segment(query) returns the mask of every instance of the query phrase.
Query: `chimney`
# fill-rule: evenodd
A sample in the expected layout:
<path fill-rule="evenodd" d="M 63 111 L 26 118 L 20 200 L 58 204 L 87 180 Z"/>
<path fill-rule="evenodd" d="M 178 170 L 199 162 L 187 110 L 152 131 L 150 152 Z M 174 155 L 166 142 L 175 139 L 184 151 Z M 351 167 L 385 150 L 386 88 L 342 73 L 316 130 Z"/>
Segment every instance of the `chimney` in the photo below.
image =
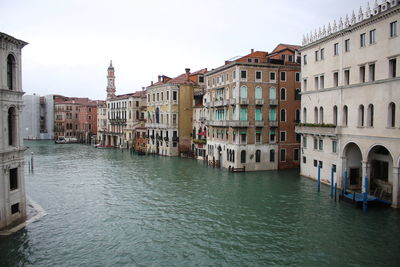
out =
<path fill-rule="evenodd" d="M 254 49 L 251 49 L 251 53 L 254 53 Z"/>
<path fill-rule="evenodd" d="M 185 68 L 186 76 L 187 81 L 191 80 L 189 78 L 190 72 L 190 68 Z"/>
<path fill-rule="evenodd" d="M 158 75 L 158 82 L 161 82 L 161 75 Z"/>
<path fill-rule="evenodd" d="M 151 87 L 153 85 L 153 81 L 151 81 Z"/>

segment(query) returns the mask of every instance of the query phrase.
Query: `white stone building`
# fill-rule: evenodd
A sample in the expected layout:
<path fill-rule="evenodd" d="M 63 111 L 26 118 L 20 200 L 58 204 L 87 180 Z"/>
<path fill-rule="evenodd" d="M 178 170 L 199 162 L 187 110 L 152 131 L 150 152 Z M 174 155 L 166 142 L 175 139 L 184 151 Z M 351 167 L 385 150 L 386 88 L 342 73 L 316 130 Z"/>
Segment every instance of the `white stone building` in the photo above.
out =
<path fill-rule="evenodd" d="M 24 221 L 26 217 L 26 201 L 24 171 L 24 154 L 25 148 L 23 144 L 23 139 L 21 131 L 21 115 L 23 108 L 21 74 L 21 50 L 27 43 L 6 34 L 0 32 L 0 107 L 1 111 L 0 128 L 0 195 L 0 229 L 8 228 Z"/>
<path fill-rule="evenodd" d="M 340 188 L 344 187 L 343 180 L 345 168 L 348 172 L 347 188 L 359 192 L 364 190 L 364 177 L 369 177 L 368 193 L 392 202 L 392 207 L 399 207 L 400 201 L 399 172 L 400 154 L 400 69 L 398 65 L 400 61 L 400 34 L 399 30 L 400 16 L 400 1 L 394 0 L 376 4 L 372 9 L 368 6 L 364 11 L 360 8 L 359 13 L 331 25 L 305 37 L 301 51 L 302 57 L 302 124 L 296 128 L 297 133 L 302 133 L 302 149 L 301 174 L 317 180 L 318 165 L 321 165 L 321 182 L 330 183 L 331 171 L 333 167 L 335 180 Z"/>
<path fill-rule="evenodd" d="M 54 139 L 54 96 L 52 95 L 41 96 L 33 94 L 34 95 L 24 95 L 23 98 L 22 129 L 22 134 L 24 139 L 41 140 L 50 140 Z"/>

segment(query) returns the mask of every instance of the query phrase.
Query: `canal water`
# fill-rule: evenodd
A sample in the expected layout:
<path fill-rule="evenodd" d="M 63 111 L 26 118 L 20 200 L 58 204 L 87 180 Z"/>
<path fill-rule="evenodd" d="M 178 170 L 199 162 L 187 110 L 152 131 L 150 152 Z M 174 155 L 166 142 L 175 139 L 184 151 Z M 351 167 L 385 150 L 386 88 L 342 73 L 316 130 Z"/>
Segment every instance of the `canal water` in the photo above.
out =
<path fill-rule="evenodd" d="M 48 215 L 11 236 L 0 238 L 0 266 L 212 266 L 271 266 L 275 265 L 308 266 L 400 266 L 400 212 L 396 210 L 371 210 L 366 214 L 343 203 L 335 203 L 329 196 L 329 188 L 325 186 L 317 194 L 315 182 L 299 176 L 297 170 L 248 173 L 229 173 L 223 170 L 210 168 L 195 160 L 178 158 L 133 155 L 126 151 L 107 149 L 96 149 L 89 146 L 74 144 L 56 145 L 51 142 L 27 142 L 26 160 L 34 152 L 35 173 L 30 174 L 26 165 L 26 185 L 28 195 L 45 209 Z"/>

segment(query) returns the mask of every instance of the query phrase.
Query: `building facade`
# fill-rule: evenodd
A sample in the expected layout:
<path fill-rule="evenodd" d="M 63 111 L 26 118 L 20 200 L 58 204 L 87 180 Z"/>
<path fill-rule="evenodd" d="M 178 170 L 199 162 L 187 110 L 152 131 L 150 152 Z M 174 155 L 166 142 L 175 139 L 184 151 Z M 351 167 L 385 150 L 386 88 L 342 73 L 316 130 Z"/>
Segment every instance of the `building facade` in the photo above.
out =
<path fill-rule="evenodd" d="M 197 82 L 199 76 L 204 75 L 204 70 L 197 71 L 191 74 L 189 69 L 185 69 L 185 73 L 178 76 L 172 79 L 163 75 L 158 76 L 158 81 L 146 88 L 147 102 L 147 121 L 146 126 L 148 130 L 147 134 L 148 138 L 147 152 L 167 156 L 192 155 L 192 124 L 193 108 L 194 90 L 199 86 Z"/>
<path fill-rule="evenodd" d="M 400 69 L 398 65 L 400 60 L 400 40 L 398 26 L 400 19 L 400 1 L 394 0 L 375 5 L 372 9 L 368 6 L 364 12 L 361 7 L 359 13 L 345 20 L 340 19 L 338 24 L 334 23 L 318 33 L 306 36 L 303 41 L 302 56 L 302 124 L 295 129 L 302 135 L 302 151 L 301 174 L 317 180 L 319 165 L 322 182 L 330 183 L 332 170 L 334 174 L 334 180 L 341 189 L 344 185 L 344 173 L 346 169 L 348 176 L 346 187 L 350 190 L 357 192 L 365 191 L 365 185 L 368 189 L 368 193 L 392 202 L 393 207 L 399 207 L 400 196 L 399 179 L 400 153 Z M 366 186 L 365 177 L 369 178 Z"/>
<path fill-rule="evenodd" d="M 300 108 L 300 100 L 296 93 L 300 91 L 300 65 L 296 62 L 297 56 L 297 46 L 280 44 L 272 53 L 252 50 L 250 54 L 234 60 L 228 61 L 222 66 L 206 74 L 207 92 L 204 102 L 208 110 L 207 147 L 207 159 L 210 164 L 233 170 L 251 171 L 270 170 L 281 168 L 291 168 L 299 166 L 299 142 L 294 130 L 296 116 Z"/>
<path fill-rule="evenodd" d="M 21 69 L 21 50 L 27 43 L 6 34 L 0 32 L 0 102 L 1 116 L 0 125 L 1 129 L 0 134 L 0 155 L 1 159 L 0 164 L 0 230 L 14 226 L 24 221 L 26 217 L 26 199 L 24 173 L 24 154 L 25 148 L 23 144 L 23 135 L 21 131 L 23 103 L 22 97 L 23 93 L 22 88 Z"/>
<path fill-rule="evenodd" d="M 50 140 L 54 139 L 54 96 L 52 95 L 41 96 L 33 94 L 34 95 L 24 95 L 23 98 L 24 108 L 23 106 L 22 121 L 22 133 L 24 139 L 39 140 Z"/>

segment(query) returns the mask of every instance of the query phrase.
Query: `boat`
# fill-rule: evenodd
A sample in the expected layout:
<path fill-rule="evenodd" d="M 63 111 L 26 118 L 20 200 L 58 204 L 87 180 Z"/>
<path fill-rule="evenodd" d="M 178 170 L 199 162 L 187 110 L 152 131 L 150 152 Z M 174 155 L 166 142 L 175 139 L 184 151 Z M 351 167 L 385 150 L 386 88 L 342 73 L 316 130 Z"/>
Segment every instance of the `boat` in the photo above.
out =
<path fill-rule="evenodd" d="M 98 144 L 97 144 L 93 147 L 101 149 L 108 148 L 113 148 L 113 146 L 109 146 Z"/>
<path fill-rule="evenodd" d="M 64 136 L 59 136 L 55 141 L 56 144 L 66 144 L 67 142 L 67 141 Z"/>

